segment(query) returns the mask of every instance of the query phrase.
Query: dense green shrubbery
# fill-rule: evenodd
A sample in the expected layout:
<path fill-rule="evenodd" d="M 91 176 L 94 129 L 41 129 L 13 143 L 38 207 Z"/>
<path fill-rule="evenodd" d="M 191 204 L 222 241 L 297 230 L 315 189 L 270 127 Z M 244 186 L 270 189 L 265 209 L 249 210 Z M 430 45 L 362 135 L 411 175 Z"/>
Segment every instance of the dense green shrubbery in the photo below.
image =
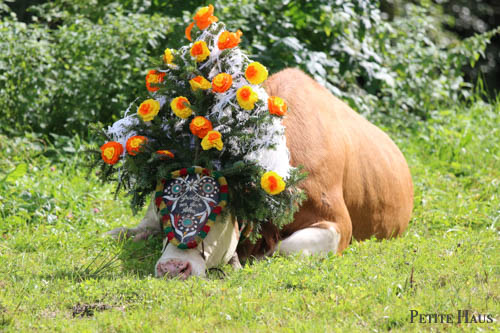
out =
<path fill-rule="evenodd" d="M 242 26 L 245 32 L 245 46 L 262 62 L 270 66 L 273 71 L 290 66 L 299 66 L 362 113 L 407 119 L 408 112 L 426 117 L 441 104 L 450 105 L 468 93 L 469 86 L 463 80 L 462 66 L 476 61 L 493 33 L 473 38 L 452 46 L 448 45 L 449 41 L 442 33 L 439 22 L 426 8 L 408 5 L 405 16 L 401 16 L 390 22 L 383 19 L 375 1 L 366 0 L 334 1 L 324 0 L 306 1 L 261 1 L 244 4 L 231 4 L 228 0 L 221 16 L 235 27 Z"/>
<path fill-rule="evenodd" d="M 409 3 L 413 3 L 428 7 L 430 12 L 444 27 L 445 31 L 451 31 L 450 37 L 454 39 L 461 38 L 467 38 L 476 34 L 480 34 L 496 28 L 500 25 L 500 7 L 497 0 L 388 0 L 380 0 L 381 4 L 381 8 L 388 16 L 390 20 L 396 17 L 405 15 L 405 5 Z M 497 79 L 500 75 L 500 58 L 498 55 L 500 51 L 500 35 L 491 39 L 491 42 L 486 49 L 484 55 L 472 69 L 469 65 L 465 67 L 465 77 L 468 82 L 476 82 L 480 76 L 484 82 L 485 86 L 490 97 L 494 97 L 500 90 L 500 83 Z"/>
<path fill-rule="evenodd" d="M 405 15 L 391 22 L 384 20 L 376 4 L 369 0 L 313 0 L 308 2 L 275 0 L 239 1 L 222 0 L 216 3 L 216 15 L 232 29 L 241 29 L 244 33 L 242 46 L 274 72 L 289 66 L 302 68 L 360 112 L 376 117 L 407 120 L 410 114 L 427 117 L 440 105 L 449 105 L 467 95 L 470 88 L 463 80 L 462 66 L 476 61 L 493 33 L 475 37 L 455 45 L 447 45 L 448 39 L 442 37 L 438 22 L 423 8 L 408 5 Z M 154 2 L 143 0 L 102 1 L 90 0 L 81 1 L 57 0 L 40 7 L 34 12 L 39 22 L 27 25 L 5 17 L 0 24 L 0 108 L 4 110 L 0 119 L 3 130 L 32 128 L 38 131 L 64 134 L 79 133 L 85 136 L 88 124 L 97 120 L 109 122 L 113 115 L 118 115 L 144 88 L 144 76 L 148 69 L 148 55 L 160 55 L 165 47 L 177 47 L 184 37 L 183 31 L 190 17 L 198 6 L 209 2 L 188 1 Z"/>
<path fill-rule="evenodd" d="M 80 133 L 85 135 L 89 124 L 98 121 L 110 122 L 113 115 L 117 115 L 142 89 L 142 84 L 149 63 L 148 52 L 158 46 L 158 42 L 169 32 L 169 19 L 157 15 L 153 16 L 137 14 L 131 15 L 104 15 L 97 24 L 82 16 L 68 17 L 56 29 L 50 29 L 46 24 L 24 24 L 11 19 L 3 19 L 0 25 L 0 90 L 1 126 L 4 131 L 31 129 L 47 133 L 52 132 L 66 134 Z"/>

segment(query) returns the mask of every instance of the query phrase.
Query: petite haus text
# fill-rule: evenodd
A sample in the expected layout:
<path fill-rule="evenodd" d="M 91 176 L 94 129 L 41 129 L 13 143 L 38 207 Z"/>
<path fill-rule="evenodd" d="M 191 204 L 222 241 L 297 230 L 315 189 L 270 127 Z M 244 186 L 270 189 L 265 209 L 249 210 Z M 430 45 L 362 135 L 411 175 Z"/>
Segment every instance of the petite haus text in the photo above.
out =
<path fill-rule="evenodd" d="M 450 324 L 455 323 L 459 324 L 463 323 L 467 324 L 472 323 L 479 323 L 477 324 L 486 323 L 492 323 L 494 319 L 492 314 L 478 314 L 468 310 L 458 310 L 456 314 L 436 314 L 420 313 L 416 310 L 410 310 L 410 323 L 433 324 L 442 324 L 446 323 Z"/>

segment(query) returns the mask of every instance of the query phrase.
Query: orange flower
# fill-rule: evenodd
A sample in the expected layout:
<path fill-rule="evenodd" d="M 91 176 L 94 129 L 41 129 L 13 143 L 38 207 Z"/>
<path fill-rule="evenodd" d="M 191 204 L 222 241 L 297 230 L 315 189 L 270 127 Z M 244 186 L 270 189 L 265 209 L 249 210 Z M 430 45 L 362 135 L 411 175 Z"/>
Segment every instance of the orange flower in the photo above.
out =
<path fill-rule="evenodd" d="M 196 91 L 200 89 L 202 90 L 206 90 L 211 88 L 211 83 L 203 77 L 201 76 L 197 76 L 195 77 L 189 81 L 191 87 L 193 91 Z"/>
<path fill-rule="evenodd" d="M 218 43 L 218 48 L 221 50 L 233 48 L 237 46 L 240 42 L 240 38 L 242 35 L 242 33 L 239 29 L 237 32 L 233 32 L 225 31 L 219 36 Z"/>
<path fill-rule="evenodd" d="M 209 5 L 209 6 L 201 8 L 195 15 L 193 18 L 196 23 L 196 24 L 200 30 L 204 30 L 205 29 L 213 23 L 218 21 L 217 17 L 213 16 L 214 9 L 213 5 Z"/>
<path fill-rule="evenodd" d="M 160 103 L 157 101 L 153 99 L 148 99 L 140 104 L 138 111 L 139 116 L 141 117 L 143 121 L 151 121 L 158 113 L 160 109 Z"/>
<path fill-rule="evenodd" d="M 147 90 L 151 92 L 155 92 L 159 90 L 159 86 L 151 86 L 151 84 L 157 84 L 162 83 L 164 79 L 165 73 L 162 73 L 155 70 L 150 70 L 146 76 L 146 84 Z"/>
<path fill-rule="evenodd" d="M 192 28 L 193 28 L 195 23 L 193 21 L 192 23 L 187 26 L 189 27 L 186 27 L 185 32 L 185 37 L 190 41 L 192 41 L 191 34 Z"/>
<path fill-rule="evenodd" d="M 243 86 L 237 90 L 237 94 L 236 95 L 238 103 L 243 109 L 247 110 L 251 110 L 255 107 L 255 103 L 258 99 L 258 96 L 256 92 L 254 92 L 250 86 Z"/>
<path fill-rule="evenodd" d="M 231 87 L 232 83 L 232 78 L 230 74 L 224 73 L 220 73 L 213 78 L 212 83 L 212 91 L 219 93 L 222 93 L 226 91 Z"/>
<path fill-rule="evenodd" d="M 208 150 L 212 148 L 215 148 L 220 151 L 223 147 L 223 143 L 221 139 L 221 133 L 217 131 L 209 131 L 206 135 L 202 140 L 201 145 L 203 149 L 204 150 Z"/>
<path fill-rule="evenodd" d="M 261 83 L 266 80 L 268 76 L 268 72 L 266 68 L 261 64 L 258 62 L 254 62 L 250 64 L 249 64 L 245 72 L 245 76 L 250 83 L 256 85 Z"/>
<path fill-rule="evenodd" d="M 200 138 L 204 138 L 207 134 L 207 133 L 213 129 L 212 124 L 209 120 L 204 117 L 200 116 L 198 116 L 193 118 L 189 126 L 192 133 L 192 134 L 197 136 Z"/>
<path fill-rule="evenodd" d="M 159 150 L 155 152 L 159 155 L 160 155 L 160 159 L 164 160 L 167 159 L 171 158 L 170 159 L 174 158 L 174 154 L 168 150 Z"/>
<path fill-rule="evenodd" d="M 279 97 L 275 96 L 272 96 L 268 98 L 268 106 L 270 114 L 273 114 L 278 116 L 282 116 L 286 114 L 287 110 L 287 105 L 283 99 Z"/>
<path fill-rule="evenodd" d="M 126 145 L 127 152 L 131 155 L 134 156 L 139 152 L 140 152 L 142 145 L 146 143 L 147 142 L 147 138 L 143 136 L 132 136 L 127 140 Z"/>
<path fill-rule="evenodd" d="M 193 44 L 193 45 L 190 51 L 191 56 L 196 59 L 197 62 L 201 62 L 205 60 L 210 54 L 210 52 L 205 41 L 198 41 Z"/>
<path fill-rule="evenodd" d="M 284 190 L 286 185 L 282 178 L 275 172 L 273 171 L 267 171 L 261 178 L 261 186 L 268 194 L 275 195 L 280 193 Z"/>
<path fill-rule="evenodd" d="M 185 97 L 184 96 L 180 96 L 175 98 L 171 101 L 171 108 L 174 113 L 174 114 L 183 119 L 185 119 L 192 115 L 192 110 L 186 105 L 190 105 L 190 104 L 189 100 Z"/>
<path fill-rule="evenodd" d="M 105 163 L 110 164 L 112 165 L 117 163 L 120 158 L 120 157 L 123 152 L 123 147 L 119 142 L 111 141 L 104 144 L 100 147 L 101 151 L 101 156 Z"/>

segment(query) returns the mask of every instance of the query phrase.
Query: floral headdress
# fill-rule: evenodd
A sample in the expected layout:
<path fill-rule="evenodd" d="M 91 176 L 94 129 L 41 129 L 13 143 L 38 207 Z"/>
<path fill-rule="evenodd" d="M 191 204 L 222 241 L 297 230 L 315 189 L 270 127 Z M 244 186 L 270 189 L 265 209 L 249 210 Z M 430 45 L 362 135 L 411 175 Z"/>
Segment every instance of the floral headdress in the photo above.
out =
<path fill-rule="evenodd" d="M 229 31 L 213 14 L 214 9 L 212 5 L 198 10 L 192 23 L 186 28 L 185 36 L 191 42 L 177 50 L 167 48 L 156 68 L 149 71 L 145 81 L 148 97 L 129 107 L 124 116 L 105 131 L 108 141 L 101 146 L 102 178 L 116 180 L 119 188 L 123 186 L 130 191 L 134 211 L 142 207 L 147 197 L 156 191 L 159 184 L 182 174 L 186 175 L 188 170 L 212 170 L 227 181 L 228 208 L 239 220 L 250 223 L 256 234 L 262 222 L 271 222 L 279 227 L 292 221 L 294 213 L 304 196 L 294 185 L 305 176 L 299 170 L 290 166 L 282 118 L 287 113 L 287 105 L 279 96 L 268 96 L 261 84 L 268 78 L 268 70 L 261 64 L 250 60 L 238 47 L 242 33 Z"/>

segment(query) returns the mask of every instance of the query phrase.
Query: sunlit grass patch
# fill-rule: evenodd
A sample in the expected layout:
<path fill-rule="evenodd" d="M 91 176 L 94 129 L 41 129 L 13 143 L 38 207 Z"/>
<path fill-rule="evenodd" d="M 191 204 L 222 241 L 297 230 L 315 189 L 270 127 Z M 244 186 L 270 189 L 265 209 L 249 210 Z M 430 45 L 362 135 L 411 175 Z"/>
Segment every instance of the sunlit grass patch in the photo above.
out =
<path fill-rule="evenodd" d="M 454 331 L 483 329 L 498 330 L 498 322 L 485 324 L 410 324 L 410 312 L 455 314 L 466 309 L 481 314 L 493 314 L 498 321 L 500 296 L 498 233 L 500 210 L 500 178 L 499 105 L 476 104 L 442 112 L 413 133 L 390 133 L 407 158 L 415 185 L 415 209 L 409 228 L 403 237 L 394 240 L 354 242 L 341 256 L 309 257 L 295 256 L 266 258 L 236 271 L 228 266 L 221 267 L 223 273 L 212 272 L 206 279 L 193 278 L 183 281 L 153 278 L 153 267 L 161 252 L 161 239 L 136 243 L 129 241 L 118 242 L 102 235 L 108 230 L 123 225 L 134 226 L 142 215 L 132 216 L 125 195 L 113 199 L 114 188 L 99 183 L 94 174 L 88 171 L 80 144 L 71 140 L 61 145 L 73 146 L 75 154 L 63 153 L 34 137 L 15 139 L 16 145 L 6 145 L 7 139 L 0 140 L 0 199 L 0 330 L 11 331 L 216 331 L 362 331 L 417 330 Z"/>

